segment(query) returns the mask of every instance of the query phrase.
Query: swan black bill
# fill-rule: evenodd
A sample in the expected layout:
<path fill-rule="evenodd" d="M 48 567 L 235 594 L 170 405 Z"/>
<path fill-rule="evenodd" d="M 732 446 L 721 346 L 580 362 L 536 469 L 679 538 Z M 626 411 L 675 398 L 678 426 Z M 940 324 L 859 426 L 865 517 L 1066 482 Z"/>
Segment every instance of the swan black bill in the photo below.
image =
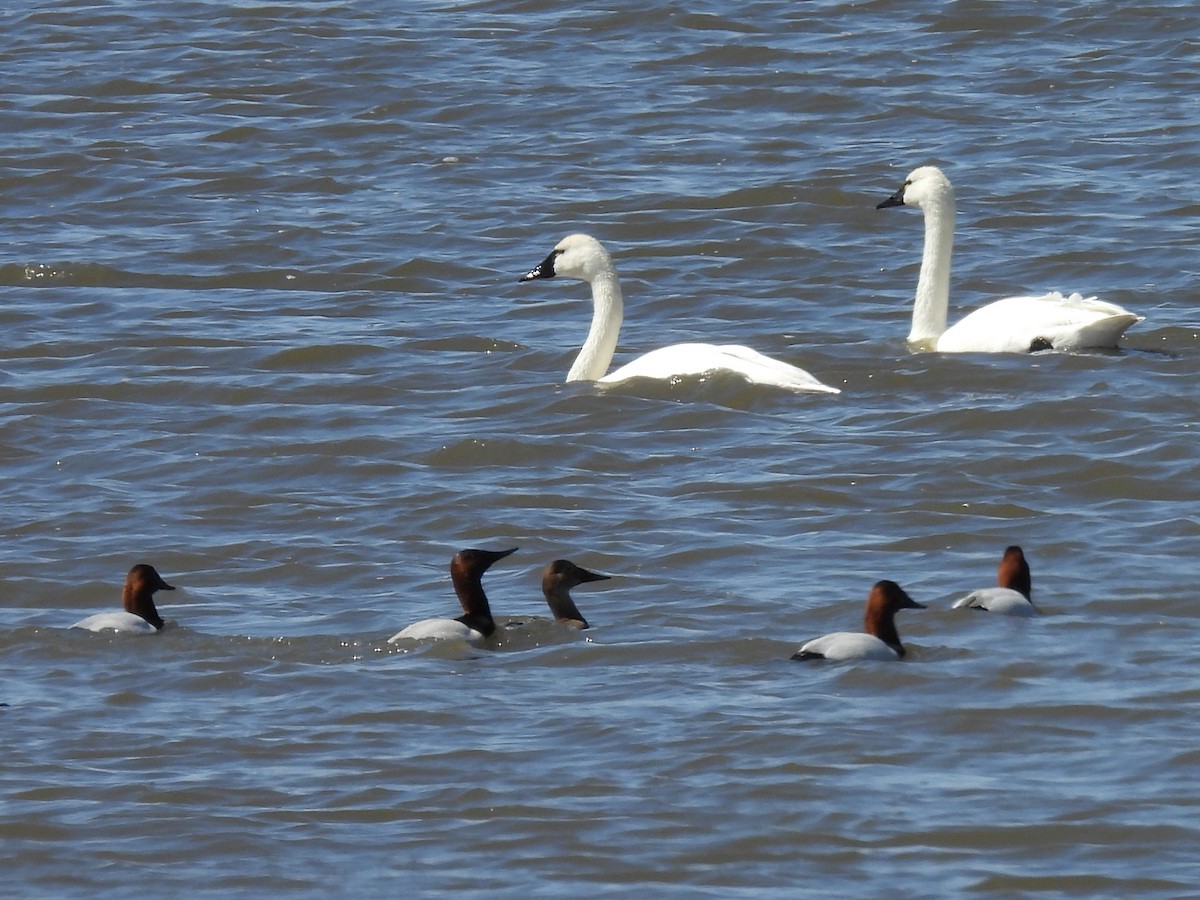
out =
<path fill-rule="evenodd" d="M 882 209 L 905 205 L 903 197 L 904 193 L 904 188 L 902 188 L 890 197 L 877 204 L 876 209 Z"/>
<path fill-rule="evenodd" d="M 540 278 L 551 278 L 555 276 L 555 268 L 554 263 L 558 254 L 557 250 L 548 255 L 543 261 L 520 278 L 518 282 L 523 282 Z"/>

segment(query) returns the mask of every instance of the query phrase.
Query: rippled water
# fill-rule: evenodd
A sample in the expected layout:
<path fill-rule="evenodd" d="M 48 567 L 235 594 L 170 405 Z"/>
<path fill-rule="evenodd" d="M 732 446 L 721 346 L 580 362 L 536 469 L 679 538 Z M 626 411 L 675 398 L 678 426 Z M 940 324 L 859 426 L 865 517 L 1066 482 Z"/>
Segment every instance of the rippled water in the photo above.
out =
<path fill-rule="evenodd" d="M 1200 696 L 1194 590 L 1200 495 L 1195 171 L 1200 163 L 1200 11 L 1191 3 L 1093 4 L 829 2 L 565 7 L 531 3 L 41 4 L 0 12 L 0 224 L 0 452 L 4 517 L 0 569 L 0 859 L 8 893 L 25 896 L 460 894 L 479 896 L 1190 896 L 1200 883 Z M 919 214 L 874 207 L 924 162 L 941 164 L 957 185 L 959 212 L 951 318 L 999 293 L 1055 288 L 1098 294 L 1146 316 L 1113 354 L 981 357 L 910 353 L 905 344 L 922 238 Z M 618 362 L 667 341 L 733 339 L 805 367 L 843 394 L 798 396 L 721 379 L 604 391 L 562 382 L 590 317 L 586 286 L 568 281 L 516 283 L 565 232 L 593 232 L 614 252 L 628 301 Z M 481 653 L 386 644 L 404 623 L 455 610 L 446 563 L 460 546 L 521 547 L 486 577 L 500 619 L 546 615 L 537 572 L 561 556 L 616 577 L 574 592 L 593 627 L 582 640 L 539 627 Z M 858 625 L 869 584 L 886 576 L 931 607 L 899 617 L 910 658 L 896 665 L 801 665 L 787 659 L 804 638 Z M 148 640 L 80 633 L 65 626 L 117 601 L 124 570 L 144 559 L 180 589 L 158 597 L 171 628 Z M 1025 547 L 1043 617 L 1013 622 L 949 609 L 959 593 L 989 583 L 1006 544 Z"/>

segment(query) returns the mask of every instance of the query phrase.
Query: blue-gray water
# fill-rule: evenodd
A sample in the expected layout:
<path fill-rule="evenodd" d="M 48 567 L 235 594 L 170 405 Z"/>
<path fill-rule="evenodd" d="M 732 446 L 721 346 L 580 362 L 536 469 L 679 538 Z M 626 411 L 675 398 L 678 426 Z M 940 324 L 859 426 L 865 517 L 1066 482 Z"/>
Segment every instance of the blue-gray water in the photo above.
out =
<path fill-rule="evenodd" d="M 14 896 L 634 896 L 1176 897 L 1200 894 L 1200 631 L 1195 590 L 1200 519 L 1196 173 L 1200 168 L 1200 8 L 1188 3 L 895 2 L 564 4 L 526 3 L 36 3 L 0 11 L 0 461 L 0 866 Z M 919 212 L 874 208 L 924 162 L 945 168 L 960 198 L 950 319 L 998 294 L 1053 289 L 1097 294 L 1146 316 L 1113 354 L 962 357 L 910 353 L 905 344 L 923 232 Z M 568 231 L 593 232 L 613 251 L 628 301 L 618 360 L 676 340 L 738 341 L 800 365 L 844 393 L 799 396 L 724 380 L 608 390 L 562 382 L 591 315 L 585 284 L 516 281 Z M 536 573 L 557 556 L 616 576 L 574 592 L 593 626 L 586 639 L 507 643 L 476 655 L 386 644 L 402 624 L 457 609 L 445 571 L 464 546 L 521 547 L 485 580 L 499 618 L 545 614 Z M 859 625 L 868 587 L 890 577 L 931 608 L 899 617 L 910 658 L 892 665 L 802 665 L 787 658 L 806 637 Z M 66 630 L 71 621 L 116 605 L 126 568 L 151 561 L 178 590 L 157 598 L 171 628 L 141 640 Z M 964 590 L 989 584 L 1008 543 L 1026 548 L 1043 617 L 1017 622 L 949 609 Z"/>

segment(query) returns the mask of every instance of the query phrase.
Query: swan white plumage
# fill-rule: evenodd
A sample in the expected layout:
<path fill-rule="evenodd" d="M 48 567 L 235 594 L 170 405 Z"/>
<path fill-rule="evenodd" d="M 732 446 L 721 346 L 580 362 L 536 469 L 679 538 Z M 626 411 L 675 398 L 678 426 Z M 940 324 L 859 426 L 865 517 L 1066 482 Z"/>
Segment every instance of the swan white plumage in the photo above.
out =
<path fill-rule="evenodd" d="M 954 189 L 948 178 L 936 166 L 923 166 L 912 171 L 899 191 L 876 206 L 881 209 L 905 204 L 922 209 L 925 223 L 925 241 L 914 305 L 912 327 L 907 341 L 916 347 L 944 352 L 1029 352 L 1051 349 L 1063 351 L 1115 347 L 1123 332 L 1142 318 L 1119 306 L 1075 293 L 1065 297 L 1056 291 L 1040 296 L 1004 297 L 972 312 L 950 328 L 946 328 L 955 215 Z"/>
<path fill-rule="evenodd" d="M 955 602 L 952 608 L 974 608 L 1008 616 L 1029 617 L 1037 615 L 1037 610 L 1031 602 L 1032 582 L 1030 569 L 1020 546 L 1007 547 L 997 570 L 997 586 L 974 590 Z"/>
<path fill-rule="evenodd" d="M 579 279 L 590 283 L 594 307 L 592 324 L 582 348 L 567 376 L 566 381 L 593 381 L 606 386 L 633 378 L 672 379 L 722 371 L 734 373 L 753 383 L 774 386 L 797 392 L 817 392 L 840 393 L 839 389 L 825 385 L 804 370 L 771 358 L 746 346 L 683 343 L 654 350 L 611 372 L 607 372 L 615 351 L 623 318 L 623 299 L 618 277 L 609 253 L 595 238 L 584 234 L 571 234 L 561 240 L 545 260 L 520 278 L 521 282 L 560 275 Z"/>

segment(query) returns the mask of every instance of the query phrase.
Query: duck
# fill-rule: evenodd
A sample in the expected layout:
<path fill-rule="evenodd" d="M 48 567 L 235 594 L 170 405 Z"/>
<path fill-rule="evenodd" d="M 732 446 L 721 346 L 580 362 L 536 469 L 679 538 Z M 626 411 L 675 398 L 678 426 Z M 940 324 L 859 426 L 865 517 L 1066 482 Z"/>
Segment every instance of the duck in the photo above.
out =
<path fill-rule="evenodd" d="M 546 601 L 558 625 L 579 630 L 589 629 L 589 624 L 580 612 L 569 593 L 570 589 L 584 583 L 610 579 L 610 576 L 589 571 L 566 559 L 557 559 L 548 564 L 542 572 L 542 590 Z"/>
<path fill-rule="evenodd" d="M 623 298 L 618 276 L 610 254 L 600 242 L 590 235 L 577 233 L 564 237 L 543 261 L 520 278 L 520 282 L 562 276 L 578 279 L 590 283 L 594 310 L 592 323 L 586 339 L 566 378 L 567 382 L 587 381 L 602 385 L 613 385 L 635 378 L 666 380 L 699 376 L 715 372 L 733 373 L 751 383 L 772 386 L 796 392 L 840 393 L 840 389 L 823 384 L 805 370 L 771 358 L 746 346 L 681 343 L 654 350 L 612 371 L 608 371 L 616 348 L 623 319 Z"/>
<path fill-rule="evenodd" d="M 163 629 L 165 623 L 159 614 L 153 601 L 153 594 L 160 590 L 174 591 L 174 587 L 166 582 L 152 565 L 141 563 L 133 566 L 127 573 L 122 592 L 122 611 L 95 614 L 75 623 L 69 627 L 95 632 L 110 630 L 122 633 L 139 634 L 153 634 Z"/>
<path fill-rule="evenodd" d="M 411 624 L 389 638 L 387 643 L 395 643 L 404 640 L 460 640 L 479 647 L 497 630 L 482 583 L 483 574 L 496 562 L 516 552 L 516 547 L 506 550 L 496 551 L 470 548 L 458 551 L 451 560 L 450 567 L 451 581 L 464 613 L 456 618 L 429 618 Z"/>
<path fill-rule="evenodd" d="M 1036 615 L 1038 611 L 1031 601 L 1032 586 L 1030 568 L 1021 547 L 1014 545 L 1006 548 L 997 570 L 997 586 L 974 590 L 955 602 L 952 608 L 972 608 L 1012 616 L 1028 617 Z"/>
<path fill-rule="evenodd" d="M 949 283 L 955 220 L 955 198 L 952 183 L 938 167 L 929 165 L 914 169 L 897 192 L 877 205 L 877 209 L 914 205 L 923 211 L 925 223 L 925 242 L 915 298 L 911 330 L 907 340 L 914 348 L 950 353 L 1026 353 L 1046 350 L 1065 351 L 1114 348 L 1125 331 L 1143 318 L 1117 305 L 1075 293 L 1067 296 L 1055 291 L 1038 296 L 1017 296 L 1000 299 L 975 310 L 947 330 Z"/>
<path fill-rule="evenodd" d="M 925 605 L 914 601 L 895 581 L 881 580 L 873 586 L 867 598 L 863 632 L 835 632 L 811 640 L 802 645 L 791 658 L 795 660 L 825 659 L 832 660 L 896 660 L 904 657 L 906 652 L 900 640 L 894 619 L 897 612 L 903 609 L 925 609 Z"/>

